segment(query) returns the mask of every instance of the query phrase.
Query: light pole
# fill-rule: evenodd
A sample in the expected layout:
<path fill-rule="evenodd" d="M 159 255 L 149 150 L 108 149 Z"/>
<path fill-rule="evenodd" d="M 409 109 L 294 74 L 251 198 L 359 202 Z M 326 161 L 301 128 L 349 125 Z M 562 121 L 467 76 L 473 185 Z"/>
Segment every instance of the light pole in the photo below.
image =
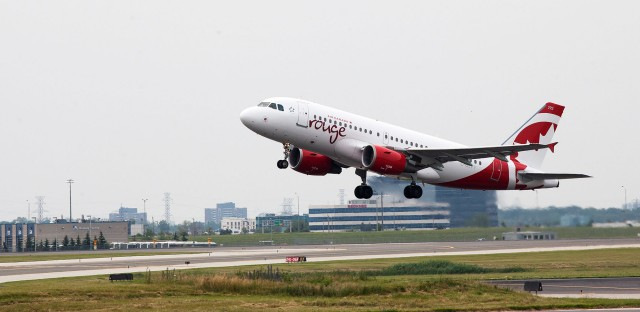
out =
<path fill-rule="evenodd" d="M 627 209 L 627 191 L 625 186 L 622 186 L 622 187 L 624 191 L 624 204 L 623 209 Z"/>
<path fill-rule="evenodd" d="M 74 181 L 75 180 L 69 179 L 65 182 L 69 184 L 69 207 L 70 211 L 69 220 L 70 224 L 72 221 L 72 186 L 71 186 Z"/>
<path fill-rule="evenodd" d="M 146 198 L 144 198 L 142 199 L 143 203 L 143 210 L 145 217 L 145 223 L 147 223 L 146 207 L 146 202 L 148 199 Z"/>
<path fill-rule="evenodd" d="M 300 226 L 299 222 L 300 222 L 299 218 L 300 214 L 299 212 L 300 204 L 300 198 L 298 193 L 296 191 L 295 195 L 297 196 L 297 215 L 298 217 L 296 223 L 296 231 L 299 232 L 300 232 Z"/>

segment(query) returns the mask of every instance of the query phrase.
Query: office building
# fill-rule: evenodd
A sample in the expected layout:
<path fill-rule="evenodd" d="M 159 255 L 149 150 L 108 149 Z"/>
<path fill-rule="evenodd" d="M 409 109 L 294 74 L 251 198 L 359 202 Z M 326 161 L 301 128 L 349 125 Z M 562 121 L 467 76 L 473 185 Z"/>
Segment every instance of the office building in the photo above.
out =
<path fill-rule="evenodd" d="M 224 203 L 218 203 L 215 208 L 205 208 L 205 223 L 213 223 L 220 224 L 223 218 L 247 218 L 247 208 L 240 208 L 235 206 L 235 203 L 231 202 Z"/>
<path fill-rule="evenodd" d="M 355 231 L 390 230 L 444 229 L 450 227 L 449 212 L 448 204 L 442 203 L 432 203 L 416 201 L 398 202 L 383 202 L 377 199 L 355 200 L 349 201 L 347 205 L 311 205 L 309 209 L 309 228 L 311 232 Z"/>
<path fill-rule="evenodd" d="M 139 213 L 137 208 L 120 207 L 118 212 L 110 213 L 109 216 L 109 221 L 116 222 L 120 222 L 125 221 L 134 223 L 139 224 L 147 224 L 147 215 L 145 212 Z"/>

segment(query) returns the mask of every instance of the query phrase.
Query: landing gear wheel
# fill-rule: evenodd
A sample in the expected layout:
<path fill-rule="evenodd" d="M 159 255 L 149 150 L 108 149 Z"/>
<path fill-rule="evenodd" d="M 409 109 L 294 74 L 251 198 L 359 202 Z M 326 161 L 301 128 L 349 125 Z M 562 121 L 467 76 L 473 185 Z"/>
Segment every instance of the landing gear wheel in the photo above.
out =
<path fill-rule="evenodd" d="M 280 169 L 284 169 L 288 168 L 288 164 L 289 165 L 287 160 L 279 160 L 277 163 L 277 167 Z"/>
<path fill-rule="evenodd" d="M 371 187 L 367 185 L 360 185 L 356 187 L 354 191 L 354 195 L 359 199 L 368 199 L 372 197 L 373 195 L 373 191 Z"/>
<path fill-rule="evenodd" d="M 287 160 L 289 157 L 291 148 L 291 144 L 289 143 L 283 143 L 283 147 L 284 151 L 283 150 L 284 158 L 285 159 L 277 161 L 277 167 L 280 169 L 287 169 L 289 164 Z"/>
<path fill-rule="evenodd" d="M 422 197 L 423 192 L 421 187 L 413 183 L 404 188 L 404 196 L 409 199 L 413 198 L 417 199 Z"/>

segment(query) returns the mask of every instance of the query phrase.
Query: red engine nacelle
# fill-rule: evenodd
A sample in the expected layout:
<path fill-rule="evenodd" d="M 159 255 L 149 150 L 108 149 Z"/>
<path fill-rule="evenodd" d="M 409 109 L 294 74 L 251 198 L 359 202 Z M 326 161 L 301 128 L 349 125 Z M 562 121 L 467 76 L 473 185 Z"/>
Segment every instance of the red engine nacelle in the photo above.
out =
<path fill-rule="evenodd" d="M 394 175 L 398 175 L 404 172 L 407 165 L 406 156 L 403 154 L 398 152 L 381 146 L 373 145 L 369 145 L 364 148 L 362 155 L 362 163 L 365 168 L 381 174 Z"/>
<path fill-rule="evenodd" d="M 341 174 L 342 168 L 336 165 L 331 158 L 324 155 L 294 147 L 290 152 L 289 159 L 292 169 L 299 172 L 309 175 L 314 175 L 323 176 L 329 173 L 336 174 Z"/>

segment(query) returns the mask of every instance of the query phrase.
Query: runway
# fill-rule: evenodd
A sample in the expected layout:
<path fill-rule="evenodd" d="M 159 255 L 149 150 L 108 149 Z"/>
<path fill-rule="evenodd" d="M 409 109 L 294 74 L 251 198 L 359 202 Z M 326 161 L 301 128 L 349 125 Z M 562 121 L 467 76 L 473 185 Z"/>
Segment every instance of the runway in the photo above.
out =
<path fill-rule="evenodd" d="M 629 299 L 640 299 L 640 277 L 629 277 L 627 278 L 587 278 L 565 279 L 546 279 L 538 280 L 542 283 L 543 291 L 538 292 L 538 296 L 555 297 L 578 298 L 606 298 Z M 522 291 L 525 280 L 504 280 L 502 281 L 488 281 L 488 283 L 502 287 Z"/>
<path fill-rule="evenodd" d="M 311 246 L 263 247 L 242 248 L 238 247 L 231 248 L 223 247 L 203 250 L 200 254 L 157 255 L 109 258 L 107 252 L 103 258 L 4 263 L 0 263 L 0 283 L 18 281 L 65 277 L 100 275 L 104 274 L 157 271 L 168 269 L 185 269 L 285 263 L 285 256 L 306 256 L 309 262 L 390 258 L 423 257 L 445 255 L 473 255 L 568 250 L 580 250 L 618 248 L 640 248 L 640 239 L 609 239 L 605 240 L 566 240 L 544 241 L 486 241 L 464 242 L 403 243 L 381 244 L 361 244 L 322 246 L 315 245 Z M 181 251 L 190 252 L 198 251 L 191 248 L 185 249 L 172 249 L 173 252 Z M 144 251 L 137 248 L 136 252 Z"/>

